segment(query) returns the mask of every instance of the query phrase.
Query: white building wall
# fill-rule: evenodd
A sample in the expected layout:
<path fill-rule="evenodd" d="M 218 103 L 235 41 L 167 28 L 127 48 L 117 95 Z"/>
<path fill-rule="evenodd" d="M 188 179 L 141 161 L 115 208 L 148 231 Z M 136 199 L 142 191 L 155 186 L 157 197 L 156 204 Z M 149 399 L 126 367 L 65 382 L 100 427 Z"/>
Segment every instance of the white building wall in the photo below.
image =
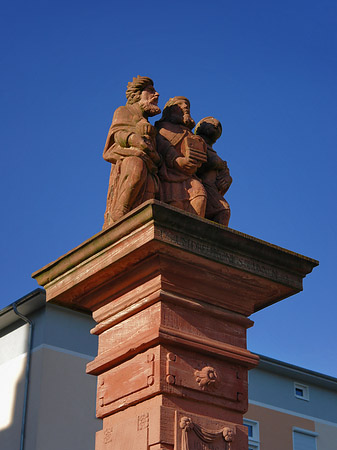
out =
<path fill-rule="evenodd" d="M 86 364 L 95 356 L 97 344 L 96 337 L 90 335 L 90 329 L 95 323 L 86 315 L 50 305 L 46 305 L 31 312 L 28 316 L 34 322 L 33 343 L 28 398 L 25 443 L 24 450 L 90 450 L 94 449 L 95 433 L 102 427 L 101 421 L 95 418 L 96 377 L 86 374 Z M 11 311 L 0 317 L 6 328 L 0 329 L 0 450 L 14 450 L 20 448 L 20 440 L 25 380 L 27 342 L 29 327 L 19 319 L 9 324 L 5 316 L 14 313 Z"/>
<path fill-rule="evenodd" d="M 20 436 L 24 391 L 24 382 L 26 363 L 26 350 L 28 334 L 28 325 L 24 324 L 1 336 L 0 345 L 0 448 L 4 450 L 12 450 L 20 447 Z"/>
<path fill-rule="evenodd" d="M 29 406 L 27 414 L 26 450 L 92 450 L 94 446 L 95 434 L 101 427 L 101 421 L 95 418 L 96 377 L 87 375 L 85 369 L 87 362 L 93 358 L 72 352 L 68 353 L 61 349 L 47 347 L 40 348 L 33 352 L 32 359 L 32 377 L 29 392 Z"/>

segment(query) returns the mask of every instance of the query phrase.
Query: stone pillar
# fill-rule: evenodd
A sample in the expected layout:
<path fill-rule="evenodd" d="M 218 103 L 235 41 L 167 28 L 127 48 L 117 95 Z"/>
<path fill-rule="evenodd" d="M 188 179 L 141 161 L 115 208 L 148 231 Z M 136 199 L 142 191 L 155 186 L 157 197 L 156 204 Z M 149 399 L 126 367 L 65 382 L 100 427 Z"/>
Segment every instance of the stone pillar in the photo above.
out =
<path fill-rule="evenodd" d="M 34 273 L 33 277 L 46 289 L 47 300 L 71 308 L 91 311 L 97 324 L 91 332 L 99 337 L 98 355 L 87 367 L 87 372 L 97 376 L 97 417 L 103 418 L 103 429 L 96 435 L 96 450 L 185 450 L 190 449 L 244 450 L 248 448 L 246 428 L 242 424 L 242 418 L 248 407 L 248 370 L 258 365 L 258 357 L 246 349 L 246 329 L 254 324 L 248 317 L 252 313 L 298 292 L 302 289 L 302 279 L 319 263 L 315 261 L 155 201 L 148 201 L 128 214 L 112 227 L 94 236 L 56 261 Z"/>

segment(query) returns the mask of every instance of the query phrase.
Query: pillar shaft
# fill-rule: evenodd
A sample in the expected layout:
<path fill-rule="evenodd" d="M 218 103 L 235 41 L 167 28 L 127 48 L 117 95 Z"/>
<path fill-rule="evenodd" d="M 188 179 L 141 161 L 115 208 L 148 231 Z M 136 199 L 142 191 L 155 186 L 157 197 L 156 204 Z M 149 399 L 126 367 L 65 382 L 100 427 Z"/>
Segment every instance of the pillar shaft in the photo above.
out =
<path fill-rule="evenodd" d="M 97 416 L 103 418 L 103 429 L 96 435 L 96 450 L 122 449 L 127 450 L 247 449 L 247 432 L 241 420 L 248 407 L 247 371 L 257 365 L 259 359 L 246 349 L 246 330 L 254 324 L 248 317 L 252 313 L 302 290 L 303 278 L 318 262 L 293 253 L 154 201 L 149 201 L 133 211 L 112 227 L 96 235 L 53 263 L 32 275 L 46 288 L 47 300 L 72 308 L 90 310 L 97 324 L 92 331 L 99 339 L 98 355 L 87 367 L 87 372 L 97 376 Z"/>

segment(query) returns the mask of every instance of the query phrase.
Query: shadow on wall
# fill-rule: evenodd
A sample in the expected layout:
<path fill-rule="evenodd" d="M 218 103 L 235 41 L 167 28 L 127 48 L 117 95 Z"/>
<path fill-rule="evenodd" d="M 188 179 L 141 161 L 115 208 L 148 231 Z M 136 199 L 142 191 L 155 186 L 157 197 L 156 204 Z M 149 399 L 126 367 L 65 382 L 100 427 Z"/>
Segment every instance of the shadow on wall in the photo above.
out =
<path fill-rule="evenodd" d="M 26 356 L 25 350 L 26 350 L 28 334 L 28 325 L 23 325 L 18 329 L 14 327 L 9 327 L 2 331 L 0 335 L 1 340 L 0 355 L 0 446 L 1 450 L 11 450 L 20 448 L 20 441 L 23 406 L 25 382 Z"/>

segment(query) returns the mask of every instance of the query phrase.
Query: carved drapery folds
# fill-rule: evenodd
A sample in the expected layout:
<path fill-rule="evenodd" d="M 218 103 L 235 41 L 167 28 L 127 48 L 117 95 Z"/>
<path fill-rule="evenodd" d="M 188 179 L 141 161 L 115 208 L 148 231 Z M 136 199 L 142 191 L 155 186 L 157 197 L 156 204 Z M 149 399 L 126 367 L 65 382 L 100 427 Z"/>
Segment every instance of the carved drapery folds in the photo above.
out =
<path fill-rule="evenodd" d="M 230 208 L 223 196 L 227 191 L 232 181 L 226 161 L 222 160 L 213 149 L 213 145 L 222 133 L 221 123 L 213 117 L 207 117 L 201 120 L 193 131 L 195 123 L 190 114 L 190 101 L 184 97 L 172 97 L 165 105 L 161 119 L 156 122 L 154 127 L 147 119 L 161 112 L 157 104 L 159 95 L 154 88 L 153 81 L 147 77 L 138 76 L 129 83 L 126 92 L 127 104 L 116 109 L 108 135 L 102 157 L 111 164 L 111 170 L 103 229 L 107 228 L 120 219 L 127 213 L 147 200 L 156 199 L 186 211 L 227 226 L 230 215 Z"/>
<path fill-rule="evenodd" d="M 129 83 L 126 93 L 127 99 L 126 105 L 120 107 L 115 111 L 103 153 L 103 158 L 111 164 L 111 170 L 104 224 L 103 228 L 107 228 L 131 210 L 145 201 L 156 198 L 159 191 L 158 167 L 161 159 L 156 149 L 156 129 L 149 123 L 148 118 L 158 114 L 161 112 L 157 105 L 159 95 L 154 88 L 151 78 L 139 76 Z"/>
<path fill-rule="evenodd" d="M 235 434 L 234 428 L 226 427 L 218 431 L 210 431 L 195 423 L 194 423 L 190 417 L 185 416 L 180 419 L 179 425 L 182 430 L 182 450 L 192 450 L 197 447 L 193 443 L 196 438 L 206 445 L 198 445 L 198 448 L 205 450 L 216 448 L 227 450 L 230 450 L 231 446 L 231 442 L 233 442 Z M 191 434 L 194 435 L 190 440 Z"/>

